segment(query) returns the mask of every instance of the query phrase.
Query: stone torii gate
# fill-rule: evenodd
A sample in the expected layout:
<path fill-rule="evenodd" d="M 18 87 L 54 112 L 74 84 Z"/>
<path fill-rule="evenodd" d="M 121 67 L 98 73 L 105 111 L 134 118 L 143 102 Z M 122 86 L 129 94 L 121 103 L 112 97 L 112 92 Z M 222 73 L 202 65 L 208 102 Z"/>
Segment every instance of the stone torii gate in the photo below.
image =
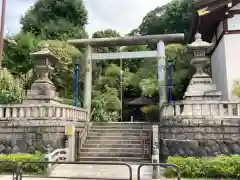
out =
<path fill-rule="evenodd" d="M 174 43 L 179 43 L 183 42 L 184 38 L 184 34 L 177 34 L 152 35 L 140 36 L 132 36 L 122 37 L 104 38 L 82 39 L 78 39 L 68 40 L 68 43 L 78 48 L 86 48 L 86 61 L 85 66 L 86 70 L 84 88 L 84 103 L 83 107 L 88 110 L 88 116 L 90 115 L 91 109 L 91 103 L 92 81 L 92 60 L 122 59 L 153 58 L 157 58 L 158 66 L 158 80 L 163 88 L 163 90 L 159 91 L 160 95 L 159 98 L 159 102 L 160 108 L 163 103 L 167 101 L 167 97 L 166 78 L 164 68 L 166 63 L 165 60 L 165 44 Z M 92 53 L 92 48 L 101 47 L 120 46 L 143 45 L 147 44 L 157 44 L 157 51 L 152 51 L 130 52 L 103 53 Z"/>

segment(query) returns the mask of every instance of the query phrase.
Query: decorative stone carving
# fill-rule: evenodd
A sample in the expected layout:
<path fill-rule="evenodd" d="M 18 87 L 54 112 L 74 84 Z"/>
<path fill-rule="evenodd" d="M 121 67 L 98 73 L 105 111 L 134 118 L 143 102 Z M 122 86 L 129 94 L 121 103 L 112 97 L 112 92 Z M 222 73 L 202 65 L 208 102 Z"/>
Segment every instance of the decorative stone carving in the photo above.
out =
<path fill-rule="evenodd" d="M 60 99 L 58 98 L 58 94 L 54 85 L 50 79 L 49 78 L 49 74 L 52 69 L 53 69 L 51 65 L 59 60 L 51 53 L 49 49 L 49 45 L 46 43 L 41 50 L 31 54 L 33 57 L 33 62 L 35 65 L 37 80 L 32 84 L 31 88 L 32 89 L 27 92 L 27 96 L 25 101 L 23 102 L 29 104 L 50 103 L 59 103 Z"/>
<path fill-rule="evenodd" d="M 192 65 L 196 68 L 196 72 L 193 76 L 187 89 L 184 96 L 184 102 L 188 101 L 193 102 L 191 101 L 199 102 L 199 104 L 193 105 L 185 105 L 184 108 L 183 114 L 186 115 L 200 115 L 198 116 L 210 115 L 212 116 L 216 114 L 215 111 L 216 107 L 212 107 L 210 111 L 207 105 L 205 109 L 202 102 L 214 100 L 220 100 L 221 96 L 221 92 L 216 91 L 216 85 L 212 83 L 212 79 L 211 78 L 208 74 L 204 72 L 204 68 L 210 60 L 209 57 L 206 57 L 206 53 L 209 51 L 213 44 L 201 40 L 201 34 L 197 33 L 195 37 L 195 41 L 192 43 L 188 45 L 188 48 L 193 51 L 194 57 L 191 61 L 191 65 Z M 204 109 L 204 111 L 201 110 Z"/>

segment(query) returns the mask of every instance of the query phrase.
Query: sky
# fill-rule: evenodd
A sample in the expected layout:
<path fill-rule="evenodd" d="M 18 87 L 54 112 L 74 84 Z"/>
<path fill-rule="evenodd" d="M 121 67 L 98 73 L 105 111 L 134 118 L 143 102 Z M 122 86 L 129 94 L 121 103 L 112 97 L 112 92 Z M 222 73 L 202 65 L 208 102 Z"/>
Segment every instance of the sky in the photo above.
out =
<path fill-rule="evenodd" d="M 137 28 L 141 23 L 143 18 L 149 11 L 154 9 L 158 6 L 160 6 L 170 1 L 171 0 L 83 0 L 86 8 L 88 9 L 89 23 L 86 27 L 87 30 L 90 35 L 98 30 L 111 29 L 117 30 L 122 35 L 129 33 L 133 29 Z M 13 34 L 18 32 L 20 28 L 20 17 L 28 10 L 31 5 L 33 5 L 36 0 L 7 0 L 6 19 L 5 30 L 5 34 Z"/>

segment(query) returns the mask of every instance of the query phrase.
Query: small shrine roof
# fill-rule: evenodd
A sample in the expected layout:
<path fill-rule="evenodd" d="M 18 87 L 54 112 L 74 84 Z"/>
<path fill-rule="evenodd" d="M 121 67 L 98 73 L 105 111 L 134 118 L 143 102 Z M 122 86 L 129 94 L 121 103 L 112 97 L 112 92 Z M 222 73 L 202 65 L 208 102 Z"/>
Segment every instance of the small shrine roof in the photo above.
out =
<path fill-rule="evenodd" d="M 143 96 L 140 97 L 127 103 L 129 105 L 152 105 L 156 104 L 153 100 Z"/>

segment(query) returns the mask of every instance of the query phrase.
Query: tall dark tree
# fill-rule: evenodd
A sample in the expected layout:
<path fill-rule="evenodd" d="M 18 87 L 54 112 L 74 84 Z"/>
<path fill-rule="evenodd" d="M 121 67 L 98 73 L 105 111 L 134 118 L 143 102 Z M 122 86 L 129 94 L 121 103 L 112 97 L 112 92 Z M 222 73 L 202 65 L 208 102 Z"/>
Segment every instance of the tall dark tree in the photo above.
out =
<path fill-rule="evenodd" d="M 151 11 L 144 17 L 142 22 L 140 26 L 139 27 L 139 33 L 142 35 L 152 34 L 181 33 L 187 33 L 189 29 L 192 6 L 191 0 L 174 0 L 163 6 L 157 8 Z"/>
<path fill-rule="evenodd" d="M 30 32 L 44 40 L 49 39 L 57 39 L 64 40 L 68 38 L 79 38 L 86 37 L 86 33 L 84 28 L 88 21 L 87 12 L 86 8 L 85 8 L 82 0 L 38 0 L 33 6 L 25 15 L 21 20 L 22 28 L 23 32 Z"/>
<path fill-rule="evenodd" d="M 120 37 L 120 33 L 119 33 L 115 30 L 109 29 L 105 29 L 107 30 L 101 30 L 94 33 L 93 32 L 92 38 L 105 38 L 116 37 Z M 95 51 L 100 52 L 116 52 L 118 50 L 117 47 L 102 47 L 100 48 L 96 48 Z"/>
<path fill-rule="evenodd" d="M 20 76 L 22 74 L 26 74 L 32 67 L 32 59 L 30 55 L 29 54 L 37 49 L 37 44 L 39 43 L 39 39 L 38 39 L 30 33 L 29 32 L 25 33 L 21 32 L 15 36 L 10 37 L 10 38 L 15 40 L 17 44 L 11 44 L 9 43 L 4 45 L 4 54 L 3 65 L 14 75 Z"/>
<path fill-rule="evenodd" d="M 97 80 L 100 74 L 103 74 L 108 66 L 109 66 L 109 64 L 118 62 L 120 61 L 112 60 L 100 60 L 98 61 L 94 61 L 93 63 L 94 75 L 93 73 L 94 77 L 93 79 Z M 107 29 L 105 30 L 101 30 L 94 33 L 93 32 L 92 38 L 105 38 L 116 37 L 120 37 L 120 33 L 119 33 L 115 30 L 111 29 Z M 119 47 L 113 46 L 111 47 L 99 47 L 94 49 L 93 51 L 96 52 L 100 53 L 115 52 L 119 51 Z"/>

